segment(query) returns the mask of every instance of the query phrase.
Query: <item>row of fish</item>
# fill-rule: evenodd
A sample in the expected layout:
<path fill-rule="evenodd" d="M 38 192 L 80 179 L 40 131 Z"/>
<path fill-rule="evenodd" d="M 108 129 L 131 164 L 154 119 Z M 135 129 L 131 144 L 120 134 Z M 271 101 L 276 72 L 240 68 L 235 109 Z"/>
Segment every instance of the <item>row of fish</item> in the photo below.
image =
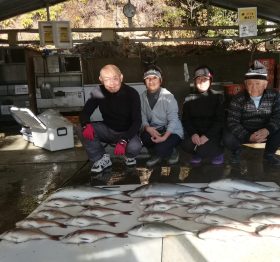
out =
<path fill-rule="evenodd" d="M 263 236 L 269 235 L 280 238 L 280 215 L 272 213 L 260 213 L 250 216 L 247 222 L 236 221 L 228 217 L 212 213 L 220 209 L 230 207 L 255 209 L 256 210 L 278 207 L 279 197 L 270 197 L 264 194 L 268 192 L 280 192 L 278 187 L 271 187 L 257 183 L 233 179 L 224 179 L 209 183 L 207 187 L 201 188 L 177 184 L 159 183 L 154 183 L 137 187 L 135 190 L 125 191 L 94 187 L 65 188 L 54 193 L 45 203 L 46 209 L 42 209 L 33 216 L 17 223 L 17 228 L 2 234 L 0 238 L 17 243 L 33 239 L 46 239 L 59 240 L 66 243 L 90 243 L 103 238 L 114 237 L 125 237 L 129 235 L 149 237 L 163 237 L 171 235 L 194 234 L 201 238 L 212 238 L 216 239 L 223 238 L 228 234 L 232 236 L 246 235 Z M 48 235 L 40 229 L 47 227 L 57 227 L 64 228 L 68 226 L 83 227 L 94 225 L 103 225 L 115 227 L 117 222 L 108 221 L 100 217 L 112 215 L 130 215 L 133 211 L 123 211 L 102 207 L 107 205 L 122 204 L 131 204 L 134 198 L 142 198 L 139 206 L 143 206 L 144 212 L 138 219 L 139 222 L 144 222 L 144 224 L 134 226 L 126 232 L 116 233 L 92 229 L 79 229 L 65 235 Z M 229 197 L 244 200 L 234 205 L 225 205 L 224 201 L 214 200 L 194 194 L 198 192 L 206 193 L 215 191 L 220 190 L 230 192 Z M 189 220 L 211 226 L 197 232 L 186 231 L 166 223 L 172 220 Z M 171 208 L 186 206 L 187 215 L 182 217 L 178 215 L 165 212 Z M 83 207 L 76 217 L 58 209 L 73 206 Z M 126 200 L 110 197 L 116 195 L 129 195 L 132 199 Z M 251 227 L 254 223 L 258 225 L 257 229 Z M 60 219 L 64 221 L 55 221 Z"/>

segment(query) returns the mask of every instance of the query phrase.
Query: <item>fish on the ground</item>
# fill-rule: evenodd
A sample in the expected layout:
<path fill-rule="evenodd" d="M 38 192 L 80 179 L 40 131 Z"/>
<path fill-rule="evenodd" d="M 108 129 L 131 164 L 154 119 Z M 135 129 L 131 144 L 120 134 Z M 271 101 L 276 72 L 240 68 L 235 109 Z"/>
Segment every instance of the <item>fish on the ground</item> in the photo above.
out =
<path fill-rule="evenodd" d="M 64 224 L 53 220 L 49 220 L 42 218 L 27 218 L 23 220 L 16 223 L 16 227 L 21 228 L 36 228 L 53 227 L 59 227 L 63 228 L 68 227 Z"/>
<path fill-rule="evenodd" d="M 252 231 L 254 231 L 254 228 L 249 225 L 233 219 L 228 217 L 216 214 L 204 214 L 194 218 L 194 220 L 195 222 L 203 224 L 221 226 L 225 226 L 234 228 L 251 232 Z"/>
<path fill-rule="evenodd" d="M 278 224 L 272 224 L 270 225 L 266 225 L 258 229 L 257 230 L 257 234 L 263 237 L 274 237 L 279 238 L 280 236 L 280 225 Z"/>
<path fill-rule="evenodd" d="M 16 229 L 13 229 L 3 233 L 0 237 L 0 239 L 5 240 L 16 243 L 20 243 L 32 240 L 39 240 L 44 239 L 55 240 L 59 240 L 59 237 L 61 236 L 53 236 L 45 233 L 38 229 L 14 228 Z"/>
<path fill-rule="evenodd" d="M 274 208 L 279 207 L 279 205 L 262 201 L 252 200 L 242 200 L 244 201 L 239 201 L 239 202 L 230 206 L 231 207 L 236 208 L 247 209 L 256 210 L 260 210 L 270 208 Z"/>
<path fill-rule="evenodd" d="M 190 216 L 186 217 L 182 217 L 177 215 L 165 212 L 149 212 L 142 214 L 139 218 L 138 216 L 138 221 L 143 222 L 164 222 L 170 220 L 186 220 L 190 218 Z"/>
<path fill-rule="evenodd" d="M 68 234 L 67 235 L 60 238 L 60 240 L 64 243 L 71 244 L 75 244 L 92 243 L 101 239 L 107 238 L 118 237 L 126 237 L 128 236 L 124 233 L 114 233 L 106 231 L 97 230 L 91 229 L 81 229 Z"/>
<path fill-rule="evenodd" d="M 176 202 L 190 204 L 194 204 L 192 205 L 203 203 L 216 203 L 221 204 L 225 202 L 223 201 L 218 201 L 212 200 L 208 198 L 196 195 L 184 194 L 177 197 L 175 198 Z"/>
<path fill-rule="evenodd" d="M 221 205 L 214 203 L 202 203 L 200 204 L 199 204 L 189 207 L 187 210 L 188 213 L 199 214 L 207 213 L 211 213 L 215 212 L 219 210 L 222 210 L 227 208 L 227 206 Z"/>
<path fill-rule="evenodd" d="M 50 200 L 45 202 L 44 205 L 48 207 L 60 208 L 72 206 L 79 206 L 81 205 L 81 201 L 67 199 L 61 198 L 54 198 Z"/>
<path fill-rule="evenodd" d="M 207 228 L 199 231 L 197 235 L 198 237 L 199 238 L 204 239 L 208 239 L 226 241 L 235 240 L 240 238 L 241 237 L 255 237 L 258 235 L 255 233 L 237 229 L 235 228 L 223 226 L 211 226 Z"/>
<path fill-rule="evenodd" d="M 254 223 L 265 224 L 279 224 L 280 226 L 280 214 L 268 212 L 260 212 L 262 213 L 253 214 L 250 218 L 249 216 L 249 221 Z"/>
<path fill-rule="evenodd" d="M 229 197 L 233 198 L 233 199 L 250 200 L 279 200 L 279 198 L 277 197 L 271 197 L 258 193 L 245 190 L 240 190 L 242 191 L 237 191 L 230 194 Z"/>
<path fill-rule="evenodd" d="M 183 206 L 180 204 L 172 203 L 168 203 L 168 202 L 166 203 L 157 203 L 149 205 L 144 209 L 145 213 L 147 211 L 161 211 L 161 212 L 165 211 L 179 207 Z"/>
<path fill-rule="evenodd" d="M 90 207 L 86 209 L 85 209 L 80 212 L 80 215 L 92 216 L 97 217 L 101 217 L 111 215 L 132 215 L 130 214 L 134 211 L 124 211 L 113 209 L 101 207 Z"/>
<path fill-rule="evenodd" d="M 222 179 L 208 183 L 208 188 L 214 189 L 217 190 L 233 192 L 236 191 L 240 191 L 245 190 L 255 192 L 272 192 L 279 191 L 280 189 L 279 187 L 268 186 L 254 182 L 243 180 L 242 179 L 226 178 L 227 179 Z"/>
<path fill-rule="evenodd" d="M 112 222 L 94 217 L 90 216 L 75 216 L 63 222 L 66 225 L 77 227 L 85 227 L 93 225 L 106 225 L 115 227 L 115 225 L 119 222 Z"/>
<path fill-rule="evenodd" d="M 170 236 L 193 234 L 193 232 L 184 230 L 171 225 L 165 223 L 155 222 L 153 223 L 146 223 L 139 225 L 137 225 L 132 228 L 128 231 L 128 234 L 131 235 L 140 237 L 155 238 L 160 238 Z"/>
<path fill-rule="evenodd" d="M 131 200 L 124 200 L 112 198 L 106 197 L 95 197 L 93 198 L 87 199 L 83 201 L 81 201 L 81 205 L 84 206 L 103 206 L 115 204 L 126 203 L 130 203 L 133 201 Z"/>
<path fill-rule="evenodd" d="M 72 217 L 71 215 L 65 212 L 59 210 L 49 209 L 43 209 L 39 211 L 31 216 L 33 218 L 37 218 L 54 219 L 63 219 Z"/>
<path fill-rule="evenodd" d="M 149 205 L 157 203 L 163 203 L 170 202 L 174 202 L 174 197 L 164 196 L 149 196 L 151 197 L 147 197 L 143 198 L 139 204 L 142 205 Z"/>
<path fill-rule="evenodd" d="M 118 190 L 112 190 L 103 188 L 95 187 L 83 187 L 79 186 L 81 187 L 71 187 L 63 188 L 53 193 L 49 198 L 49 199 L 58 198 L 63 198 L 73 200 L 83 200 L 94 197 L 108 196 L 120 194 L 123 194 L 123 192 Z"/>
<path fill-rule="evenodd" d="M 140 186 L 133 190 L 127 193 L 129 196 L 134 197 L 139 197 L 160 196 L 174 196 L 180 194 L 194 192 L 202 192 L 205 190 L 201 188 L 200 188 L 183 185 L 178 184 L 164 183 L 151 183 L 144 185 Z"/>

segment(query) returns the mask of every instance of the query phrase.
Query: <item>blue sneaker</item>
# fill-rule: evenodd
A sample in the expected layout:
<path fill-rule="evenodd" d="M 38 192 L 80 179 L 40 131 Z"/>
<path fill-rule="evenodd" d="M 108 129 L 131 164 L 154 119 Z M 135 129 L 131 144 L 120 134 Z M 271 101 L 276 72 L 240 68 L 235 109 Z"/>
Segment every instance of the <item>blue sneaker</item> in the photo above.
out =
<path fill-rule="evenodd" d="M 201 157 L 197 155 L 193 155 L 191 160 L 190 161 L 191 164 L 199 164 L 202 160 L 202 158 Z"/>
<path fill-rule="evenodd" d="M 217 156 L 212 159 L 211 163 L 214 165 L 220 165 L 224 163 L 224 156 L 225 155 L 221 154 Z"/>

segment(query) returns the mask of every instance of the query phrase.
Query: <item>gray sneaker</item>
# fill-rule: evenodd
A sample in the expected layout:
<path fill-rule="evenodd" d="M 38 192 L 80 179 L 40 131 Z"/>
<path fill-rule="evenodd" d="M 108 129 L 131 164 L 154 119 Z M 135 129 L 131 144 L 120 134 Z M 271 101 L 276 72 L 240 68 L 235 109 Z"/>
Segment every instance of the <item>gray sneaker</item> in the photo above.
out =
<path fill-rule="evenodd" d="M 179 154 L 177 150 L 175 149 L 174 149 L 171 155 L 167 161 L 168 164 L 171 165 L 177 164 L 179 161 Z"/>
<path fill-rule="evenodd" d="M 137 159 L 133 158 L 124 157 L 125 161 L 125 165 L 127 166 L 131 166 L 136 165 L 136 160 Z"/>
<path fill-rule="evenodd" d="M 105 169 L 111 166 L 112 164 L 111 160 L 110 159 L 110 155 L 108 154 L 104 154 L 101 159 L 100 159 L 94 163 L 91 169 L 91 172 L 97 173 L 101 172 Z"/>
<path fill-rule="evenodd" d="M 151 159 L 146 162 L 146 166 L 148 167 L 152 167 L 162 162 L 162 158 L 158 156 L 153 156 Z"/>

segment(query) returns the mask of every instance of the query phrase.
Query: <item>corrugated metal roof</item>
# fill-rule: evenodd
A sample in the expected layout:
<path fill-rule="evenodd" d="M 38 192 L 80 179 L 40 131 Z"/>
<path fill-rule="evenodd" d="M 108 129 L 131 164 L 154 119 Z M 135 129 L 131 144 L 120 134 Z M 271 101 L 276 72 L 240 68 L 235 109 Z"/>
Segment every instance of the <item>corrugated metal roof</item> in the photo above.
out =
<path fill-rule="evenodd" d="M 279 0 L 209 0 L 209 4 L 232 10 L 237 11 L 237 8 L 248 7 L 257 7 L 257 9 L 258 17 L 261 18 L 279 23 L 280 21 L 280 5 Z"/>
<path fill-rule="evenodd" d="M 0 21 L 19 15 L 32 11 L 45 7 L 48 5 L 50 6 L 61 2 L 64 2 L 66 0 L 0 0 L 0 11 L 1 9 L 0 16 Z"/>
<path fill-rule="evenodd" d="M 258 7 L 258 17 L 262 18 L 276 22 L 280 23 L 280 5 L 279 0 L 218 0 L 209 0 L 209 4 L 213 5 L 228 9 L 235 10 L 240 7 Z M 0 11 L 1 9 L 0 17 L 0 21 L 22 14 L 45 7 L 47 4 L 52 5 L 62 2 L 67 0 L 0 0 Z M 205 0 L 202 1 L 205 2 Z"/>

